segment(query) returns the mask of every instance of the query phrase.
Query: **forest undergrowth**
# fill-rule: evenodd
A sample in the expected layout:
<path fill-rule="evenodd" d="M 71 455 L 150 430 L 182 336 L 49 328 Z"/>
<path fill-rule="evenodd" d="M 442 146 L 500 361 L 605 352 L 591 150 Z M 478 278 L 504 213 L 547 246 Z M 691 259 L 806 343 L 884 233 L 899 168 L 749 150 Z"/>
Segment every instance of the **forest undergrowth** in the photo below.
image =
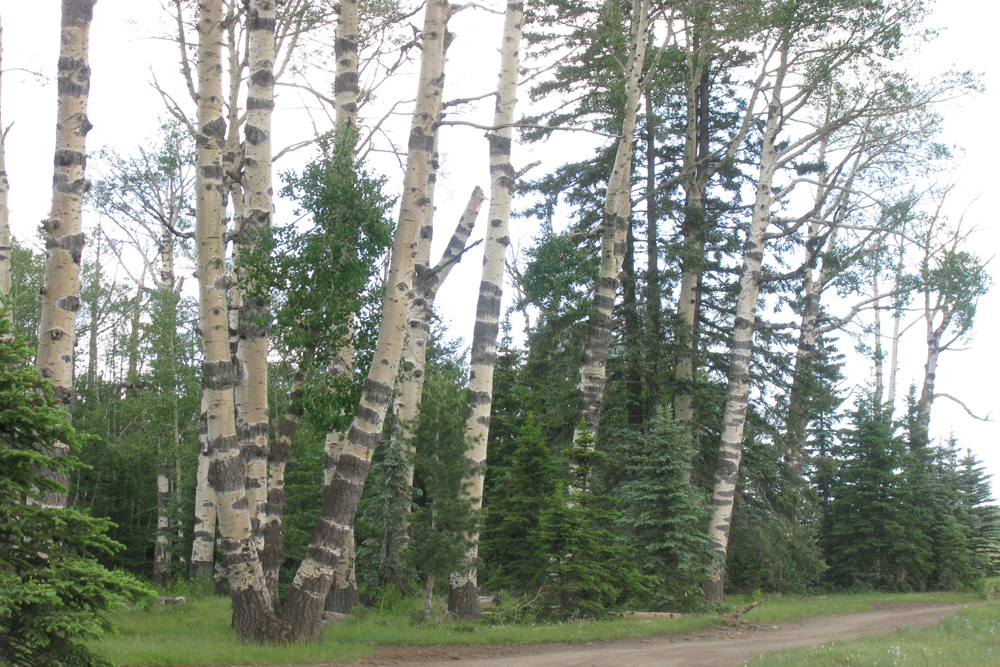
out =
<path fill-rule="evenodd" d="M 174 606 L 150 606 L 121 614 L 118 618 L 119 635 L 94 642 L 91 648 L 117 665 L 141 665 L 284 664 L 346 662 L 372 656 L 379 645 L 445 645 L 584 642 L 646 637 L 702 629 L 719 623 L 718 613 L 693 614 L 671 619 L 635 620 L 587 620 L 541 623 L 516 619 L 511 606 L 488 609 L 482 621 L 447 621 L 443 600 L 436 601 L 430 623 L 422 623 L 422 600 L 387 596 L 381 602 L 348 616 L 343 622 L 326 624 L 321 642 L 307 642 L 281 646 L 239 644 L 231 628 L 231 603 L 227 597 L 196 595 L 187 598 L 186 604 Z M 973 602 L 981 597 L 967 593 L 914 593 L 898 594 L 868 593 L 815 596 L 765 596 L 765 602 L 742 617 L 746 621 L 766 623 L 789 622 L 815 616 L 863 612 L 879 605 L 928 602 L 948 603 Z M 730 613 L 757 599 L 760 595 L 731 596 L 721 613 Z M 810 665 L 858 664 L 853 662 L 801 663 Z M 782 665 L 799 664 L 794 662 L 773 663 Z M 978 616 L 971 623 L 982 623 Z"/>

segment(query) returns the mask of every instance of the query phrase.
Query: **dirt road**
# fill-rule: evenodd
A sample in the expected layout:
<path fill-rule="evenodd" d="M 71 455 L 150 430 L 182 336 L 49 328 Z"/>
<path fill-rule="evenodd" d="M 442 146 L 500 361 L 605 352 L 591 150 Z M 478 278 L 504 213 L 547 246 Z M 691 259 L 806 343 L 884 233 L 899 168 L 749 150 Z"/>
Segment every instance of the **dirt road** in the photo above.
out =
<path fill-rule="evenodd" d="M 764 653 L 788 649 L 816 646 L 834 640 L 845 640 L 886 633 L 902 627 L 925 627 L 937 624 L 942 617 L 957 613 L 965 604 L 910 604 L 885 608 L 857 614 L 819 617 L 799 622 L 770 625 L 745 624 L 733 629 L 716 628 L 677 635 L 667 635 L 637 640 L 523 646 L 397 647 L 381 649 L 374 658 L 360 663 L 364 665 L 389 665 L 393 667 L 733 667 Z"/>

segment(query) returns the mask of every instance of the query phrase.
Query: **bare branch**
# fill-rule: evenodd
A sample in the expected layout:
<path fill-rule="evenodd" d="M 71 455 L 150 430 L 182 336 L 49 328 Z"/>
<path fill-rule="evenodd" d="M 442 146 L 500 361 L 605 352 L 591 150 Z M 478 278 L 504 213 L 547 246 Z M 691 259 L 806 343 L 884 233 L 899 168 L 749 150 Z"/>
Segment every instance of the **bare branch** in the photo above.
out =
<path fill-rule="evenodd" d="M 935 393 L 933 396 L 934 399 L 941 398 L 945 398 L 954 402 L 964 409 L 971 417 L 977 420 L 986 422 L 990 422 L 994 421 L 990 417 L 991 413 L 987 413 L 985 417 L 980 417 L 975 414 L 960 400 L 950 394 L 942 393 Z"/>

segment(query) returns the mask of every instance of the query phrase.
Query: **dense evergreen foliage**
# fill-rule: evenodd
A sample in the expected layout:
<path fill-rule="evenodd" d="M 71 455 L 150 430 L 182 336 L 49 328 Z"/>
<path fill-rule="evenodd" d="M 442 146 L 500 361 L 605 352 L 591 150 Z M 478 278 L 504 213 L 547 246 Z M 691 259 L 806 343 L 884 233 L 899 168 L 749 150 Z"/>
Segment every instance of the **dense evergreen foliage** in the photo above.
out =
<path fill-rule="evenodd" d="M 87 649 L 83 642 L 113 631 L 112 614 L 126 604 L 146 600 L 152 593 L 131 574 L 107 569 L 98 559 L 108 558 L 124 548 L 107 535 L 111 522 L 76 509 L 60 509 L 44 506 L 45 493 L 66 490 L 52 476 L 72 474 L 86 468 L 75 455 L 88 440 L 70 425 L 67 413 L 60 407 L 51 384 L 41 379 L 29 363 L 31 352 L 25 341 L 11 334 L 9 321 L 0 317 L 0 662 L 17 667 L 30 667 L 55 664 L 78 667 L 110 664 Z M 74 452 L 67 456 L 55 456 L 49 446 L 57 440 Z"/>

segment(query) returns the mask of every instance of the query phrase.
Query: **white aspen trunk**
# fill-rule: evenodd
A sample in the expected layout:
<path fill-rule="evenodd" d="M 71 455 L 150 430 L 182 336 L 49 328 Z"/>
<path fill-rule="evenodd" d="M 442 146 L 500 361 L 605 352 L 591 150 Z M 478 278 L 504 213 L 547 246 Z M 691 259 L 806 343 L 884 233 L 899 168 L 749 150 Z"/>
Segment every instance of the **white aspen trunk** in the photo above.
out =
<path fill-rule="evenodd" d="M 215 494 L 218 525 L 226 558 L 233 608 L 233 627 L 239 640 L 257 642 L 275 638 L 281 632 L 275 621 L 253 537 L 245 487 L 243 463 L 236 431 L 233 390 L 236 375 L 229 348 L 226 299 L 225 256 L 223 233 L 223 180 L 221 153 L 226 127 L 222 114 L 221 60 L 223 17 L 220 0 L 200 0 L 198 30 L 199 34 L 198 61 L 199 90 L 197 152 L 198 158 L 196 220 L 197 269 L 200 286 L 200 322 L 203 351 L 203 384 L 207 397 L 208 444 L 212 454 L 208 471 L 208 482 Z"/>
<path fill-rule="evenodd" d="M 358 9 L 356 0 L 347 0 L 342 4 L 338 20 L 335 48 L 336 61 L 335 92 L 335 123 L 340 141 L 357 139 L 352 134 L 357 128 L 357 100 L 359 93 L 358 62 Z M 351 524 L 346 540 L 344 554 L 335 565 L 332 584 L 324 605 L 325 609 L 339 613 L 349 613 L 360 601 L 356 585 L 354 528 Z M 330 375 L 336 378 L 348 378 L 354 375 L 354 344 L 355 324 L 353 316 L 348 323 L 348 339 L 337 352 L 329 369 Z M 336 465 L 347 443 L 347 432 L 327 434 L 325 448 L 324 489 L 335 475 Z"/>
<path fill-rule="evenodd" d="M 265 516 L 261 530 L 263 545 L 261 559 L 270 597 L 277 609 L 278 599 L 278 579 L 284 555 L 283 514 L 287 496 L 285 489 L 285 468 L 290 457 L 291 445 L 298 423 L 303 413 L 301 397 L 315 353 L 314 346 L 305 349 L 297 371 L 293 379 L 286 411 L 278 426 L 275 439 L 268 451 L 267 501 L 265 507 Z"/>
<path fill-rule="evenodd" d="M 58 400 L 68 409 L 72 408 L 74 394 L 73 379 L 73 355 L 76 315 L 80 305 L 80 269 L 85 238 L 82 228 L 82 205 L 87 186 L 85 175 L 86 158 L 85 139 L 92 126 L 87 115 L 90 85 L 89 36 L 95 0 L 62 0 L 61 35 L 58 65 L 58 102 L 52 204 L 50 215 L 43 223 L 47 250 L 36 366 L 41 376 L 54 383 Z M 67 493 L 46 493 L 45 504 L 54 507 L 65 507 Z M 66 445 L 55 441 L 51 447 L 53 454 L 61 456 L 68 454 Z M 67 487 L 68 477 L 46 471 L 46 475 Z"/>
<path fill-rule="evenodd" d="M 461 494 L 467 495 L 474 511 L 481 510 L 493 392 L 493 380 L 502 296 L 502 288 L 507 248 L 510 244 L 508 226 L 516 175 L 511 163 L 512 135 L 520 59 L 520 47 L 524 18 L 524 3 L 512 2 L 507 4 L 500 52 L 501 56 L 493 129 L 488 134 L 491 184 L 487 231 L 484 248 L 484 256 L 471 352 L 467 405 L 465 471 Z M 469 566 L 465 571 L 453 572 L 449 579 L 448 610 L 462 619 L 477 618 L 481 615 L 478 599 L 477 571 L 471 566 L 478 554 L 478 535 L 470 535 L 471 545 L 467 558 Z"/>
<path fill-rule="evenodd" d="M 765 242 L 765 235 L 773 202 L 772 182 L 777 164 L 775 142 L 779 131 L 781 115 L 780 102 L 787 65 L 787 44 L 781 55 L 781 62 L 776 74 L 761 145 L 759 173 L 750 229 L 748 234 L 737 297 L 728 384 L 723 416 L 723 427 L 712 493 L 712 516 L 709 524 L 708 535 L 716 556 L 704 588 L 708 602 L 721 602 L 724 598 L 724 580 L 726 557 L 739 469 L 749 390 L 749 372 Z"/>
<path fill-rule="evenodd" d="M 342 0 L 340 4 L 335 47 L 336 63 L 335 90 L 335 108 L 337 130 L 341 131 L 346 127 L 356 127 L 358 106 L 357 102 L 359 91 L 358 62 L 358 11 L 357 0 Z"/>
<path fill-rule="evenodd" d="M 211 459 L 211 451 L 208 435 L 208 390 L 203 388 L 198 436 L 198 452 L 195 482 L 194 522 L 192 551 L 190 563 L 190 576 L 194 578 L 199 577 L 211 577 L 215 571 L 214 557 L 216 522 L 216 509 L 214 492 L 208 482 L 208 472 Z"/>
<path fill-rule="evenodd" d="M 365 480 L 370 468 L 372 454 L 380 442 L 386 413 L 399 367 L 405 333 L 407 299 L 414 276 L 413 264 L 416 238 L 428 202 L 426 195 L 429 164 L 437 128 L 434 110 L 439 107 L 443 82 L 443 51 L 450 4 L 445 0 L 429 0 L 425 10 L 420 77 L 408 144 L 409 151 L 398 223 L 394 235 L 390 266 L 375 352 L 358 407 L 333 474 L 324 488 L 321 515 L 283 606 L 283 619 L 289 623 L 296 637 L 319 638 L 321 629 L 320 620 L 337 561 L 344 556 Z"/>
<path fill-rule="evenodd" d="M 875 393 L 875 406 L 882 406 L 884 391 L 884 378 L 881 315 L 881 308 L 878 301 L 875 302 L 873 315 L 874 319 L 874 349 L 873 353 L 874 357 Z M 880 296 L 880 289 L 878 277 L 879 267 L 876 258 L 876 265 L 873 271 L 873 295 L 877 300 Z"/>
<path fill-rule="evenodd" d="M 8 201 L 9 185 L 5 162 L 5 147 L 6 133 L 0 119 L 0 296 L 5 302 L 6 310 L 3 316 L 13 323 L 13 304 L 6 303 L 12 288 L 11 259 L 11 240 L 9 224 L 9 210 Z M 2 80 L 2 24 L 0 24 L 0 80 Z"/>
<path fill-rule="evenodd" d="M 153 573 L 152 578 L 155 583 L 161 586 L 166 586 L 170 579 L 170 539 L 169 535 L 170 525 L 168 513 L 171 489 L 169 478 L 170 466 L 161 463 L 157 467 L 156 487 L 157 527 L 154 554 Z M 162 460 L 164 454 L 162 447 L 158 447 L 157 456 Z"/>
<path fill-rule="evenodd" d="M 237 430 L 246 474 L 246 493 L 257 549 L 263 549 L 261 533 L 267 499 L 267 459 L 269 444 L 267 358 L 270 346 L 270 301 L 248 277 L 243 261 L 258 254 L 259 241 L 269 233 L 273 212 L 270 138 L 273 103 L 273 80 L 275 5 L 272 0 L 251 0 L 247 15 L 247 27 L 249 35 L 249 79 L 243 165 L 243 215 L 239 223 L 237 276 L 242 292 L 238 318 L 237 381 L 235 390 Z"/>
<path fill-rule="evenodd" d="M 628 68 L 626 72 L 626 103 L 624 119 L 613 168 L 608 182 L 603 215 L 600 270 L 594 294 L 593 313 L 590 320 L 581 368 L 580 396 L 573 439 L 575 445 L 586 430 L 597 438 L 606 380 L 606 362 L 611 339 L 613 310 L 619 282 L 619 277 L 625 253 L 626 238 L 631 212 L 631 165 L 637 113 L 641 94 L 641 79 L 646 49 L 649 14 L 649 0 L 633 0 L 633 23 Z"/>
<path fill-rule="evenodd" d="M 415 439 L 426 372 L 426 346 L 434 304 L 439 288 L 462 255 L 485 197 L 482 189 L 476 186 L 441 259 L 432 270 L 429 265 L 430 240 L 428 231 L 427 247 L 419 250 L 427 253 L 426 259 L 417 264 L 413 298 L 407 329 L 407 341 L 404 347 L 403 366 L 407 371 L 403 374 L 398 387 L 399 396 L 394 405 L 396 412 L 391 446 L 396 447 L 402 452 L 405 468 L 405 487 L 401 490 L 403 497 L 396 499 L 397 525 L 401 526 L 401 533 L 390 531 L 386 538 L 386 560 L 391 563 L 400 561 L 409 543 L 409 528 L 407 524 L 414 473 Z M 405 586 L 405 582 L 393 581 L 401 591 Z"/>
<path fill-rule="evenodd" d="M 894 412 L 895 398 L 897 382 L 898 358 L 901 321 L 901 298 L 897 295 L 894 299 L 893 320 L 893 331 L 890 355 L 890 365 L 887 386 L 886 403 L 890 409 L 890 414 Z M 901 284 L 903 268 L 904 250 L 902 243 L 900 243 L 896 268 L 896 272 L 893 291 L 898 294 Z"/>
<path fill-rule="evenodd" d="M 684 424 L 694 420 L 693 387 L 695 376 L 695 358 L 698 347 L 697 335 L 702 273 L 704 269 L 705 221 L 705 183 L 702 175 L 706 170 L 698 164 L 700 135 L 706 133 L 707 109 L 699 109 L 700 93 L 705 82 L 702 75 L 705 71 L 699 40 L 700 24 L 691 25 L 686 57 L 687 73 L 685 135 L 683 159 L 685 200 L 684 221 L 682 226 L 683 248 L 681 259 L 681 277 L 677 303 L 675 331 L 675 357 L 673 409 L 675 419 Z"/>

